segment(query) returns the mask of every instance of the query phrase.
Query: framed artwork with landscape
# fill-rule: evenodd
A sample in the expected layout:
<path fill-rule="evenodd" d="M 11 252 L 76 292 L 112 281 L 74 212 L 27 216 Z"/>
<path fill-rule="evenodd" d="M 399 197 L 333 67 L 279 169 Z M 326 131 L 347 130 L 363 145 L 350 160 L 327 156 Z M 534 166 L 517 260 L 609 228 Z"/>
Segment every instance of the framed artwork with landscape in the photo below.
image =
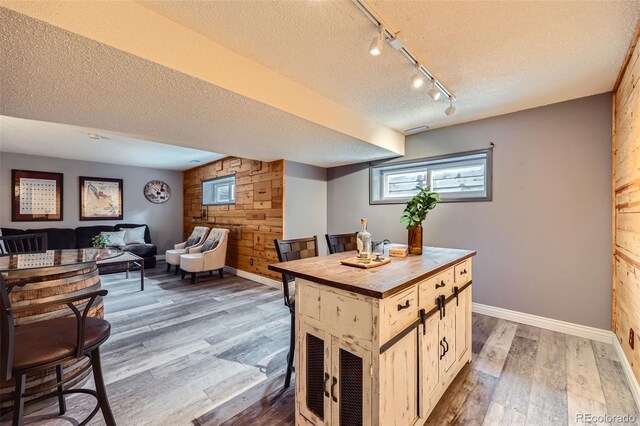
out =
<path fill-rule="evenodd" d="M 63 174 L 59 173 L 35 171 L 19 170 L 12 170 L 12 221 L 16 222 L 25 221 L 63 221 Z"/>
<path fill-rule="evenodd" d="M 79 177 L 80 197 L 80 221 L 99 220 L 123 220 L 123 179 L 92 177 L 84 177 Z"/>

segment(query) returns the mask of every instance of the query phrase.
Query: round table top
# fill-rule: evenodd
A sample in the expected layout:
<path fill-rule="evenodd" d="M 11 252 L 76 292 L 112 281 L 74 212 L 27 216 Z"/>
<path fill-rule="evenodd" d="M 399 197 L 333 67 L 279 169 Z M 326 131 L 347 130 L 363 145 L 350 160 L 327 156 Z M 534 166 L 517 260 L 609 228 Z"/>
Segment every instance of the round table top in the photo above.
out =
<path fill-rule="evenodd" d="M 74 249 L 48 250 L 44 252 L 0 256 L 0 272 L 5 272 L 34 269 L 73 265 L 96 262 L 96 261 L 110 259 L 122 255 L 122 251 L 118 249 L 110 248 L 103 249 L 99 248 L 88 248 L 84 249 Z"/>

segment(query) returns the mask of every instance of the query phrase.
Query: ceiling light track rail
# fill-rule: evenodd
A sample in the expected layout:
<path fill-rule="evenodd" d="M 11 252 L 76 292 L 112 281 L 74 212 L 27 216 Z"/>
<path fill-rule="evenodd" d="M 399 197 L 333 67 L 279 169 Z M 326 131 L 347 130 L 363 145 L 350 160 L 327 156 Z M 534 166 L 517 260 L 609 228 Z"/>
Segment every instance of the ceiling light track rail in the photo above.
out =
<path fill-rule="evenodd" d="M 417 58 L 413 53 L 404 46 L 396 48 L 408 59 L 410 63 L 426 76 L 452 104 L 456 99 L 455 95 L 441 82 L 436 78 L 434 74 L 427 69 Z M 396 39 L 397 32 L 392 31 L 389 26 L 385 24 L 379 16 L 368 6 L 364 0 L 351 0 L 371 21 L 376 27 L 381 29 L 386 39 L 390 41 L 395 41 Z"/>

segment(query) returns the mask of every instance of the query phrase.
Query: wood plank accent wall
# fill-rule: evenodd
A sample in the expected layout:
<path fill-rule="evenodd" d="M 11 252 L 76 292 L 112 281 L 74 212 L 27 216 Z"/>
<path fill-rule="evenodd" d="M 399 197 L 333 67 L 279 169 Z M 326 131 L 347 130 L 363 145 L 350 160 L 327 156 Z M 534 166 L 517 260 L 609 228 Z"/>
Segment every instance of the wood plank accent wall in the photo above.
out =
<path fill-rule="evenodd" d="M 613 95 L 613 114 L 612 137 L 613 237 L 612 251 L 613 263 L 612 313 L 612 329 L 615 333 L 633 370 L 636 379 L 640 381 L 640 340 L 637 335 L 640 331 L 640 88 L 638 82 L 640 75 L 640 47 L 637 43 L 638 31 L 630 48 L 626 63 L 620 73 Z M 630 337 L 631 328 L 634 332 L 634 336 Z"/>
<path fill-rule="evenodd" d="M 184 172 L 184 207 L 183 238 L 187 238 L 194 226 L 205 226 L 230 229 L 230 236 L 225 265 L 241 270 L 280 280 L 280 275 L 268 270 L 268 264 L 278 262 L 273 239 L 283 238 L 284 218 L 283 194 L 284 190 L 284 161 L 264 162 L 234 157 L 228 157 Z M 203 207 L 201 181 L 225 175 L 236 174 L 236 204 L 232 205 Z"/>

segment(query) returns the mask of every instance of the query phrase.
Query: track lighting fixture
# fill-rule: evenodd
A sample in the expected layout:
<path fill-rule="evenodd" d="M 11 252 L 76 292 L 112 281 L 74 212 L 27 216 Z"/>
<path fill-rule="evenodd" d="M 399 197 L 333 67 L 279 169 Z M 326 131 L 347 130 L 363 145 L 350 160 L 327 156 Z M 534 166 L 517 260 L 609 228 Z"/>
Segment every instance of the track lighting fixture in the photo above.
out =
<path fill-rule="evenodd" d="M 436 101 L 440 98 L 441 94 L 441 92 L 435 85 L 435 80 L 432 79 L 430 88 L 427 93 L 432 100 Z"/>
<path fill-rule="evenodd" d="M 452 116 L 456 112 L 456 108 L 453 104 L 453 99 L 450 98 L 449 101 L 449 107 L 445 110 L 445 114 L 448 116 Z"/>
<path fill-rule="evenodd" d="M 370 45 L 369 52 L 372 56 L 378 56 L 382 52 L 384 41 L 384 28 L 381 24 L 378 28 L 378 33 L 372 40 Z"/>
<path fill-rule="evenodd" d="M 416 72 L 412 78 L 412 86 L 417 89 L 422 87 L 424 84 L 425 80 L 424 76 L 421 71 L 419 63 L 416 63 Z"/>
<path fill-rule="evenodd" d="M 385 43 L 390 45 L 394 49 L 403 54 L 410 63 L 415 66 L 416 70 L 415 74 L 411 78 L 412 87 L 417 89 L 423 87 L 426 83 L 427 78 L 430 82 L 430 86 L 427 93 L 432 100 L 437 101 L 443 96 L 449 100 L 449 105 L 445 112 L 448 117 L 456 113 L 456 107 L 452 104 L 457 101 L 456 97 L 427 67 L 415 54 L 410 51 L 409 47 L 404 45 L 402 41 L 398 38 L 399 31 L 396 31 L 386 23 L 378 13 L 367 4 L 368 0 L 352 0 L 352 3 L 378 28 L 378 33 L 371 41 L 369 52 L 372 56 L 377 56 L 381 54 Z"/>

